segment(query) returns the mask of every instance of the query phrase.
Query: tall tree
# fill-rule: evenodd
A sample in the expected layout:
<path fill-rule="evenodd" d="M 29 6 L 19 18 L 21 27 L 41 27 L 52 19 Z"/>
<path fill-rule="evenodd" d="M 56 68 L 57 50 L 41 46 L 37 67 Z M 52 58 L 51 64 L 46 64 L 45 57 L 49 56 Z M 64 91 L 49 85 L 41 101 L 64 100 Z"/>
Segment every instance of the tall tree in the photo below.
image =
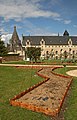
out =
<path fill-rule="evenodd" d="M 5 55 L 3 54 L 7 54 L 7 52 L 8 52 L 6 47 L 5 46 L 4 42 L 3 41 L 2 42 L 0 38 L 0 56 Z"/>
<path fill-rule="evenodd" d="M 35 62 L 37 62 L 37 58 L 38 60 L 41 54 L 41 48 L 32 47 L 28 47 L 26 53 L 27 57 L 31 58 L 29 59 L 31 60 L 35 60 Z"/>

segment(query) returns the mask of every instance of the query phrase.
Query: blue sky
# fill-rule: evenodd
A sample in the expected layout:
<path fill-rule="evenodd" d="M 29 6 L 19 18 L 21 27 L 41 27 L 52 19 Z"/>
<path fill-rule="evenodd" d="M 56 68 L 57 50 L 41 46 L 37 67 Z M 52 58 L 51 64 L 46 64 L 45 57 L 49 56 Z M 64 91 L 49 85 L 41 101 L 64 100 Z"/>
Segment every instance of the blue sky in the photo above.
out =
<path fill-rule="evenodd" d="M 77 35 L 77 0 L 0 0 L 0 33 L 5 34 L 9 34 L 13 33 L 13 28 L 15 24 L 17 27 L 17 31 L 20 37 L 21 37 L 23 33 L 23 35 L 58 35 L 58 32 L 61 36 L 62 35 L 65 29 L 68 30 L 69 34 L 72 35 Z"/>

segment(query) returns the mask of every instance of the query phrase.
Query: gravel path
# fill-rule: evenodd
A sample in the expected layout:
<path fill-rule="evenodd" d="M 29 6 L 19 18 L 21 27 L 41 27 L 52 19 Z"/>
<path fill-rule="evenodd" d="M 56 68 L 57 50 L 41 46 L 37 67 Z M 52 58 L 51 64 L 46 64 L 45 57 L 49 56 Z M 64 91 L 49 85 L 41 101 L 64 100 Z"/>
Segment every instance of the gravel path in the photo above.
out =
<path fill-rule="evenodd" d="M 59 76 L 55 76 L 55 75 L 51 73 L 52 69 L 53 68 L 42 68 L 44 69 L 40 71 L 40 74 L 42 74 L 50 78 L 49 80 L 33 90 L 29 92 L 20 98 L 15 101 L 18 101 L 24 103 L 30 104 L 36 106 L 42 107 L 42 108 L 47 110 L 48 109 L 53 112 L 57 110 L 59 108 L 60 108 L 61 101 L 62 101 L 68 85 L 70 83 L 71 79 L 70 78 L 66 79 L 68 78 L 64 78 Z"/>

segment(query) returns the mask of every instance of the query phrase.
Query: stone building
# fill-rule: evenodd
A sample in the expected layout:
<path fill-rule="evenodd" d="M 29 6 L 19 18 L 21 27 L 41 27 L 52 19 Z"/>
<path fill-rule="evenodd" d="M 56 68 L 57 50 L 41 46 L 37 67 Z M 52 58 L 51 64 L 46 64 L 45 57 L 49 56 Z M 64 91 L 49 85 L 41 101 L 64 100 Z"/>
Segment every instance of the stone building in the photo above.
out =
<path fill-rule="evenodd" d="M 67 31 L 66 29 L 65 32 L 64 31 L 63 36 L 59 36 L 59 33 L 58 36 L 22 36 L 22 40 L 23 54 L 23 55 L 26 60 L 25 56 L 25 52 L 27 47 L 40 47 L 41 49 L 41 58 L 44 59 L 44 58 L 47 59 L 64 59 L 66 58 L 71 59 L 76 57 L 77 55 L 77 37 L 75 36 L 69 36 L 69 33 Z"/>
<path fill-rule="evenodd" d="M 10 40 L 10 44 L 8 45 L 9 49 L 9 53 L 10 53 L 19 54 L 17 53 L 22 54 L 21 51 L 22 51 L 22 47 L 21 42 L 17 33 L 16 26 L 14 26 L 14 30 L 12 36 L 12 38 Z"/>

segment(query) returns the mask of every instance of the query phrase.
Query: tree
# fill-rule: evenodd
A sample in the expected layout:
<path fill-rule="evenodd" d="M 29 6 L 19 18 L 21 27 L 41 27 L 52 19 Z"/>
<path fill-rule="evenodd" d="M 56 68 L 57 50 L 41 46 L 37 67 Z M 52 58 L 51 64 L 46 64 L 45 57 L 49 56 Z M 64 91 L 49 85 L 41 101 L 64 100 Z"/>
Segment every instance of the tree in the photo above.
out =
<path fill-rule="evenodd" d="M 27 57 L 30 58 L 30 62 L 32 60 L 33 61 L 34 59 L 36 63 L 38 58 L 39 60 L 41 53 L 41 48 L 32 47 L 28 47 L 26 53 Z"/>
<path fill-rule="evenodd" d="M 4 42 L 3 41 L 2 42 L 0 38 L 0 56 L 5 55 L 3 54 L 7 54 L 7 52 L 8 52 L 6 47 L 5 46 Z"/>

